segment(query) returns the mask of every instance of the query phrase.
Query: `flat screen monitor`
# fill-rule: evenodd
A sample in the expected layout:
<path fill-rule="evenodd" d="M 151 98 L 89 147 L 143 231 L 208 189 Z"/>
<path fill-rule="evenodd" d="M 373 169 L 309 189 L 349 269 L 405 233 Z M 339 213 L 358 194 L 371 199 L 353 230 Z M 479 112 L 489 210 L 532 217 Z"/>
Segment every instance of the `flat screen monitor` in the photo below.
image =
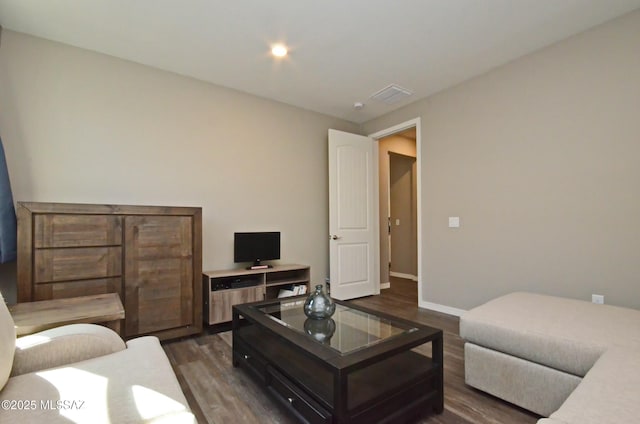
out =
<path fill-rule="evenodd" d="M 238 263 L 247 262 L 254 263 L 248 268 L 265 268 L 270 266 L 261 263 L 262 261 L 275 260 L 280 259 L 280 232 L 236 232 L 234 235 L 234 262 Z"/>

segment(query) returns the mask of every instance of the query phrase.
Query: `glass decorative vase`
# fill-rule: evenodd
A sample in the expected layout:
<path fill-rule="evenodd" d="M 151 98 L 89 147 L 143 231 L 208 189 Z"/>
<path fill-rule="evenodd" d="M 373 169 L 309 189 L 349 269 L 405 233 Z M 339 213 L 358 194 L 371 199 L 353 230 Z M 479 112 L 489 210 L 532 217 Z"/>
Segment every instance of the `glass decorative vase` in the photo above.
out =
<path fill-rule="evenodd" d="M 309 335 L 315 340 L 321 343 L 326 344 L 330 344 L 331 337 L 332 337 L 335 331 L 336 327 L 335 321 L 331 318 L 325 319 L 315 319 L 307 318 L 304 323 L 304 328 L 305 332 Z"/>
<path fill-rule="evenodd" d="M 303 309 L 306 316 L 312 319 L 318 319 L 316 320 L 325 319 L 331 317 L 335 311 L 335 304 L 327 294 L 323 290 L 323 285 L 316 285 L 314 291 L 310 293 L 304 304 Z"/>

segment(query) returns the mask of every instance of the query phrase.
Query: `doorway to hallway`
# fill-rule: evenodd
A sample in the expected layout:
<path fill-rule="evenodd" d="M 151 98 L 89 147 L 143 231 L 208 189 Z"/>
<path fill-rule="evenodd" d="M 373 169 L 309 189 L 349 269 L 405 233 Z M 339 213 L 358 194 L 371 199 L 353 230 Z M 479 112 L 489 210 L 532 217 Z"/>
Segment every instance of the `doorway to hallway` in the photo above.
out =
<path fill-rule="evenodd" d="M 417 164 L 416 127 L 414 126 L 378 139 L 379 179 L 380 255 L 380 277 L 381 289 L 393 287 L 393 284 L 414 286 L 408 291 L 415 294 L 414 299 L 417 303 L 418 258 L 417 173 Z"/>

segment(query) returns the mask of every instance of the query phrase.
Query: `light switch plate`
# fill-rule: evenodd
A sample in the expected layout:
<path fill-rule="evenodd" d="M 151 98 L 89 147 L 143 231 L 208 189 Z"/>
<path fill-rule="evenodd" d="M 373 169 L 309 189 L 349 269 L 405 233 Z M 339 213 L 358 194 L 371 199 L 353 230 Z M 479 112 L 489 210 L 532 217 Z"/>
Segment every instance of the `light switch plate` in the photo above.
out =
<path fill-rule="evenodd" d="M 458 217 L 449 217 L 448 219 L 449 221 L 449 225 L 448 223 L 449 228 L 456 228 L 460 227 L 460 218 Z"/>

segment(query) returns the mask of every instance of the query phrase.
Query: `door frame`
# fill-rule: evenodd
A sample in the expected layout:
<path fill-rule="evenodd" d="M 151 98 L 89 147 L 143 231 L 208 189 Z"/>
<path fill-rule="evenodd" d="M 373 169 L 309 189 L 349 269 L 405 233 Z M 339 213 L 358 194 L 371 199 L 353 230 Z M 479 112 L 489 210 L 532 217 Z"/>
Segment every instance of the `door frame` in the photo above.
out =
<path fill-rule="evenodd" d="M 379 150 L 379 139 L 386 137 L 413 127 L 416 127 L 416 176 L 417 182 L 416 186 L 417 194 L 417 254 L 418 258 L 417 262 L 418 306 L 422 305 L 422 253 L 423 249 L 422 232 L 422 192 L 421 188 L 422 182 L 422 171 L 421 160 L 422 156 L 421 129 L 421 118 L 418 117 L 368 135 L 371 138 L 376 142 L 376 154 Z M 379 173 L 378 166 L 376 166 L 374 178 L 374 182 L 378 187 Z M 380 257 L 378 253 L 378 268 L 379 270 L 380 262 Z M 381 282 L 377 281 L 380 287 Z"/>

